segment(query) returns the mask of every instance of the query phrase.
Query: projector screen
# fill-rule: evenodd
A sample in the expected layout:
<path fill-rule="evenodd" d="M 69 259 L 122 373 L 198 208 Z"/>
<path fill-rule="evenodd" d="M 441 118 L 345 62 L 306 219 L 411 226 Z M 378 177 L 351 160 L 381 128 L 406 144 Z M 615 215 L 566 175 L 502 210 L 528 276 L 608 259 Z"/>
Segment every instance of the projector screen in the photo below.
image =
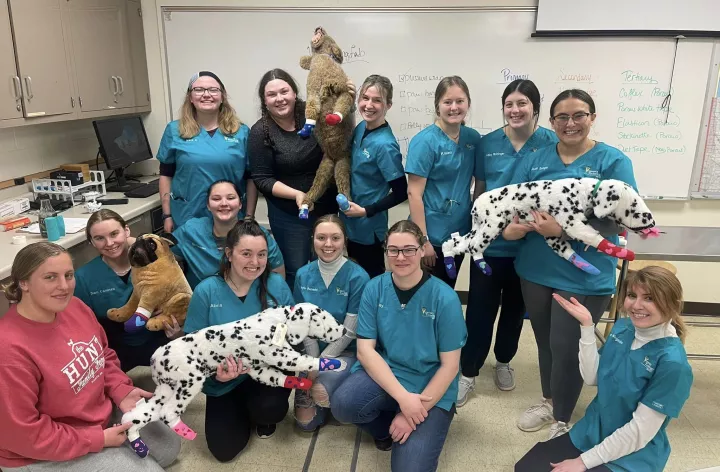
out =
<path fill-rule="evenodd" d="M 575 0 L 569 3 L 565 0 L 539 0 L 535 36 L 550 35 L 616 35 L 620 36 L 635 35 L 675 35 L 720 37 L 720 0 Z"/>

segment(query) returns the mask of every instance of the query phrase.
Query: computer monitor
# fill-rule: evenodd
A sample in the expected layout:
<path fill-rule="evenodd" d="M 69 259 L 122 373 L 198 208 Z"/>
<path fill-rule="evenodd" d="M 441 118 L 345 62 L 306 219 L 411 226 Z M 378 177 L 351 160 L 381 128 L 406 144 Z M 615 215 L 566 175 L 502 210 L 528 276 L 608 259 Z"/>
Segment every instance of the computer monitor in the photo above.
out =
<path fill-rule="evenodd" d="M 107 168 L 114 170 L 117 180 L 117 185 L 108 187 L 107 191 L 127 191 L 139 185 L 128 184 L 124 175 L 124 169 L 131 164 L 145 160 L 152 159 L 153 155 L 149 145 L 145 128 L 140 116 L 131 116 L 92 121 L 99 145 L 99 151 L 105 161 Z"/>

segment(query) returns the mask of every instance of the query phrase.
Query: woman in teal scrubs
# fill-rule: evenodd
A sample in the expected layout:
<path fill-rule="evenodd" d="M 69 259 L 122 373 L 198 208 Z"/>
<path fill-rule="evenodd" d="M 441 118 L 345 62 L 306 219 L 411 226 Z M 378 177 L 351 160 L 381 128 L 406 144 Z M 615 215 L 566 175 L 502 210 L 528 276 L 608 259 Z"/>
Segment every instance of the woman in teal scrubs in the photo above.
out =
<path fill-rule="evenodd" d="M 469 393 L 475 388 L 475 378 L 484 364 L 491 347 L 498 311 L 501 306 L 494 349 L 496 364 L 493 371 L 496 386 L 502 391 L 509 391 L 515 388 L 514 370 L 509 365 L 517 351 L 525 313 L 519 278 L 513 265 L 519 242 L 505 240 L 500 235 L 484 252 L 484 257 L 492 270 L 492 275 L 486 275 L 474 264 L 470 264 L 470 279 L 466 323 L 468 331 L 468 341 L 462 351 L 461 360 L 461 374 L 457 404 L 459 408 L 466 403 Z M 538 125 L 541 100 L 541 94 L 533 82 L 529 80 L 519 79 L 510 83 L 505 89 L 501 98 L 506 125 L 481 138 L 475 165 L 475 197 L 484 192 L 508 185 L 518 164 L 527 156 L 546 146 L 558 142 L 555 133 Z"/>
<path fill-rule="evenodd" d="M 344 254 L 347 239 L 343 222 L 337 215 L 330 214 L 318 217 L 313 229 L 313 247 L 318 259 L 305 265 L 297 272 L 293 294 L 296 303 L 306 302 L 314 304 L 332 314 L 335 319 L 346 327 L 348 333 L 339 340 L 327 346 L 314 340 L 307 339 L 305 344 L 307 353 L 315 357 L 330 357 L 343 359 L 349 367 L 356 362 L 356 347 L 354 341 L 361 297 L 369 276 L 361 266 L 347 259 Z M 305 431 L 312 431 L 325 423 L 332 394 L 350 373 L 350 368 L 340 371 L 328 371 L 319 373 L 309 393 L 296 389 L 295 398 L 295 416 L 297 425 Z"/>
<path fill-rule="evenodd" d="M 86 238 L 100 254 L 82 267 L 78 268 L 75 274 L 76 282 L 75 295 L 91 308 L 106 332 L 110 347 L 115 350 L 121 363 L 122 370 L 126 372 L 137 366 L 149 366 L 151 356 L 158 347 L 168 342 L 167 335 L 172 335 L 172 329 L 166 333 L 141 330 L 135 333 L 126 333 L 122 323 L 112 321 L 107 318 L 107 310 L 122 307 L 130 298 L 133 288 L 130 278 L 131 267 L 127 252 L 136 239 L 130 235 L 130 230 L 125 221 L 120 215 L 110 209 L 102 209 L 90 215 L 86 228 Z"/>
<path fill-rule="evenodd" d="M 388 227 L 388 210 L 407 200 L 407 184 L 402 165 L 402 156 L 396 139 L 384 116 L 392 106 L 393 86 L 389 79 L 378 75 L 370 75 L 360 87 L 358 109 L 363 120 L 354 130 L 352 141 L 352 164 L 351 183 L 352 201 L 349 207 L 343 214 L 348 236 L 347 248 L 348 256 L 354 259 L 366 270 L 370 277 L 374 277 L 385 272 L 385 261 L 383 247 L 383 240 Z"/>
<path fill-rule="evenodd" d="M 193 76 L 190 80 L 179 120 L 172 121 L 165 129 L 157 155 L 160 164 L 160 191 L 165 231 L 169 233 L 194 217 L 208 216 L 206 206 L 206 192 L 211 183 L 221 179 L 233 181 L 239 189 L 247 194 L 242 196 L 248 216 L 254 216 L 257 200 L 257 191 L 248 171 L 247 141 L 249 128 L 241 123 L 229 101 L 222 81 L 213 72 L 201 71 Z"/>
<path fill-rule="evenodd" d="M 423 234 L 424 264 L 432 270 L 432 274 L 454 288 L 456 280 L 446 274 L 441 247 L 454 231 L 465 235 L 470 229 L 471 196 L 470 191 L 480 136 L 478 131 L 463 125 L 471 102 L 468 87 L 463 78 L 452 76 L 443 78 L 435 90 L 435 110 L 437 121 L 417 134 L 410 142 L 405 171 L 408 175 L 408 195 L 411 219 L 419 226 Z M 457 271 L 462 263 L 463 255 L 459 255 L 455 259 Z"/>
<path fill-rule="evenodd" d="M 600 271 L 600 275 L 593 275 L 581 270 L 552 251 L 543 237 L 562 237 L 562 230 L 558 223 L 547 213 L 534 214 L 535 221 L 529 224 L 510 223 L 503 233 L 505 240 L 523 239 L 515 259 L 515 268 L 521 279 L 523 298 L 529 314 L 538 348 L 543 400 L 522 413 L 517 425 L 522 431 L 537 431 L 550 424 L 549 440 L 570 430 L 569 422 L 582 388 L 582 379 L 577 368 L 578 344 L 580 333 L 574 319 L 553 300 L 553 293 L 559 293 L 565 298 L 574 297 L 587 306 L 596 322 L 605 310 L 615 289 L 616 258 L 594 250 L 585 252 L 585 244 L 571 240 L 572 248 Z M 550 119 L 559 140 L 557 145 L 543 148 L 523 159 L 516 170 L 512 183 L 573 178 L 617 179 L 637 189 L 630 159 L 620 151 L 604 143 L 592 140 L 588 136 L 596 116 L 595 103 L 588 93 L 577 89 L 561 92 L 550 105 Z M 604 237 L 615 244 L 619 244 L 618 227 L 613 224 Z"/>
<path fill-rule="evenodd" d="M 172 248 L 177 257 L 185 261 L 187 281 L 193 289 L 204 279 L 217 273 L 220 262 L 225 246 L 226 237 L 229 232 L 238 222 L 238 214 L 242 208 L 242 204 L 237 186 L 233 181 L 220 180 L 211 184 L 208 190 L 206 204 L 212 217 L 191 218 L 181 227 L 172 232 L 178 243 Z M 285 273 L 283 258 L 275 241 L 265 229 L 261 227 L 268 241 L 268 263 L 272 270 L 278 273 L 284 278 Z"/>
<path fill-rule="evenodd" d="M 422 269 L 421 259 L 426 255 L 421 241 L 423 234 L 413 221 L 402 220 L 390 227 L 386 241 L 386 251 L 391 271 L 373 279 L 366 285 L 360 304 L 357 333 L 358 360 L 349 376 L 330 398 L 333 417 L 344 423 L 354 423 L 373 436 L 377 449 L 392 450 L 391 465 L 393 472 L 424 472 L 435 471 L 454 413 L 458 387 L 460 351 L 466 340 L 466 330 L 460 301 L 456 293 L 446 284 Z"/>
<path fill-rule="evenodd" d="M 549 441 L 539 443 L 515 465 L 518 472 L 556 472 L 595 471 L 652 472 L 664 470 L 671 452 L 666 429 L 672 418 L 677 418 L 690 393 L 694 377 L 683 344 L 686 330 L 682 317 L 683 295 L 680 281 L 669 270 L 656 266 L 650 266 L 628 274 L 621 293 L 625 315 L 615 324 L 605 345 L 598 352 L 594 332 L 595 326 L 590 311 L 574 298 L 567 299 L 555 293 L 556 302 L 580 323 L 581 337 L 579 344 L 579 369 L 585 382 L 598 387 L 597 395 L 587 408 L 585 416 L 566 434 Z"/>
<path fill-rule="evenodd" d="M 183 330 L 188 333 L 212 326 L 236 321 L 256 314 L 269 307 L 294 304 L 291 291 L 281 276 L 270 271 L 268 263 L 268 245 L 267 238 L 260 225 L 253 221 L 241 221 L 227 234 L 227 244 L 220 266 L 219 274 L 203 280 L 193 292 Z M 248 377 L 241 363 L 230 357 L 219 366 L 216 376 L 206 381 L 202 391 L 206 394 L 205 430 L 208 447 L 215 458 L 221 462 L 231 461 L 246 446 L 250 438 L 251 426 L 255 426 L 258 437 L 267 438 L 274 434 L 277 425 L 287 414 L 290 389 L 265 386 Z"/>

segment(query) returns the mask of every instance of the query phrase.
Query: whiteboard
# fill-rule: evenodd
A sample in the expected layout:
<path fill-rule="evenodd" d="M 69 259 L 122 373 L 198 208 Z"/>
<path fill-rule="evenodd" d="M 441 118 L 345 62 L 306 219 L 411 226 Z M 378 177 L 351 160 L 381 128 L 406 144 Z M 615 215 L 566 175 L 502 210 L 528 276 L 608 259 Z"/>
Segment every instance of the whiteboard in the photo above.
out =
<path fill-rule="evenodd" d="M 688 198 L 713 45 L 711 40 L 690 39 L 679 42 L 672 88 L 672 103 L 669 110 L 659 110 L 669 86 L 676 42 L 666 39 L 531 39 L 535 24 L 535 9 L 524 11 L 452 10 L 406 11 L 301 9 L 241 9 L 193 10 L 164 7 L 163 20 L 171 113 L 177 117 L 191 75 L 199 70 L 211 70 L 218 74 L 228 89 L 231 102 L 244 122 L 251 126 L 260 116 L 257 89 L 260 78 L 267 70 L 278 67 L 291 73 L 304 91 L 307 73 L 298 66 L 298 59 L 309 51 L 308 45 L 314 29 L 321 24 L 343 49 L 345 58 L 344 69 L 358 87 L 369 74 L 387 75 L 394 83 L 394 104 L 387 117 L 405 155 L 410 138 L 434 121 L 433 93 L 442 76 L 459 75 L 467 81 L 473 103 L 466 123 L 484 135 L 503 125 L 501 94 L 507 84 L 516 78 L 529 78 L 537 84 L 543 96 L 540 125 L 548 126 L 549 105 L 558 92 L 568 88 L 586 89 L 596 101 L 598 115 L 591 137 L 622 149 L 632 159 L 640 191 L 649 198 Z M 268 29 L 280 26 L 284 34 L 268 34 Z M 202 30 L 202 37 L 192 32 Z"/>
<path fill-rule="evenodd" d="M 720 31 L 720 1 L 711 0 L 573 0 L 572 9 L 583 13 L 572 16 L 572 21 L 568 21 L 568 0 L 538 0 L 537 31 L 647 31 L 702 32 L 717 35 Z"/>

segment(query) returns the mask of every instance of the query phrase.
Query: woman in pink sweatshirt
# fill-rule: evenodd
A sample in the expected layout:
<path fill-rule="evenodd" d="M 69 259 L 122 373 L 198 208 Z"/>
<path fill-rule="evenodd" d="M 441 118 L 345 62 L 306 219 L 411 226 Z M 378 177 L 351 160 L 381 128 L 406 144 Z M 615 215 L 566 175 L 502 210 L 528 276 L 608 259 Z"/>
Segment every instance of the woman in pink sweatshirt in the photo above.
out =
<path fill-rule="evenodd" d="M 9 285 L 3 288 L 12 306 L 0 320 L 0 380 L 0 465 L 3 471 L 62 471 L 85 472 L 106 470 L 160 471 L 174 461 L 180 449 L 180 439 L 162 423 L 152 423 L 143 429 L 143 439 L 151 449 L 154 458 L 141 459 L 126 444 L 126 431 L 131 424 L 117 425 L 123 412 L 129 411 L 142 398 L 147 398 L 153 395 L 133 386 L 130 378 L 122 372 L 115 352 L 108 347 L 105 334 L 92 311 L 81 301 L 73 296 L 75 284 L 72 260 L 64 248 L 50 242 L 39 242 L 27 246 L 18 253 L 13 263 Z"/>

